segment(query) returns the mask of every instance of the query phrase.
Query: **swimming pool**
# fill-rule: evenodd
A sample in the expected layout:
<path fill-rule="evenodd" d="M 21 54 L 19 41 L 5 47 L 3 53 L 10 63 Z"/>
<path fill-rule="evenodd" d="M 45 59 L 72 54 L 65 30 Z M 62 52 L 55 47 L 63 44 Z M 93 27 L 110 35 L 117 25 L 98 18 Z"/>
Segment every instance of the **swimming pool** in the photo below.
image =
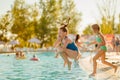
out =
<path fill-rule="evenodd" d="M 31 58 L 33 54 L 31 53 L 26 54 L 27 58 L 28 59 L 20 60 L 16 60 L 14 55 L 13 54 L 8 56 L 4 54 L 1 54 L 0 57 L 0 80 L 89 80 L 88 77 L 88 75 L 81 69 L 79 68 L 81 67 L 74 68 L 74 66 L 72 66 L 72 70 L 70 71 L 69 72 L 66 65 L 65 69 L 63 66 L 63 61 L 61 57 L 57 58 L 54 58 L 54 56 L 55 56 L 53 52 L 46 52 L 42 53 L 38 52 L 36 54 L 40 59 L 40 61 L 30 61 L 30 57 Z"/>

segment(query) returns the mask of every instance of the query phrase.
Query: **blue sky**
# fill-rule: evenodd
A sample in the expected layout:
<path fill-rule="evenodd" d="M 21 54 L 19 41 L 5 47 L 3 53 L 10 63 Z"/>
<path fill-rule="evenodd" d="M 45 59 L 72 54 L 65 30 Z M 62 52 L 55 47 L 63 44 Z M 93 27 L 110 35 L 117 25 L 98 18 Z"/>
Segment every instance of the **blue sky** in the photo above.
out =
<path fill-rule="evenodd" d="M 84 29 L 86 25 L 96 23 L 96 20 L 100 21 L 98 20 L 100 20 L 100 16 L 99 11 L 96 5 L 96 0 L 74 0 L 75 2 L 77 11 L 82 13 L 82 21 L 80 23 L 79 25 L 78 23 L 79 33 L 81 33 L 83 29 Z M 6 12 L 6 11 L 10 10 L 12 3 L 13 5 L 14 0 L 1 0 L 0 3 L 0 16 Z M 29 4 L 32 4 L 37 1 L 40 1 L 38 0 L 27 0 L 25 1 Z M 120 2 L 120 0 L 118 0 L 118 3 L 116 7 L 117 9 L 117 13 L 120 13 L 120 7 L 118 6 Z"/>

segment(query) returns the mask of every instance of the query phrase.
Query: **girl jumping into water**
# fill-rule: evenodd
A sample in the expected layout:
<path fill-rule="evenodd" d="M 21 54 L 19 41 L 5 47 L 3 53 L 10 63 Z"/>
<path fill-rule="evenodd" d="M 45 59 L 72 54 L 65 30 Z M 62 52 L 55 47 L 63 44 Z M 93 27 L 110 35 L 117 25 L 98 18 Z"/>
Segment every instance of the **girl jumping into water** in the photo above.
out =
<path fill-rule="evenodd" d="M 71 66 L 72 62 L 67 58 L 71 58 L 75 60 L 76 61 L 79 59 L 76 57 L 80 56 L 80 54 L 78 48 L 74 42 L 69 39 L 67 35 L 68 35 L 68 31 L 67 26 L 69 24 L 65 25 L 67 24 L 63 25 L 63 26 L 59 28 L 58 32 L 58 36 L 57 40 L 54 45 L 54 47 L 57 47 L 59 51 L 59 53 L 63 59 L 64 61 L 68 66 L 68 70 L 71 70 Z"/>
<path fill-rule="evenodd" d="M 92 28 L 94 32 L 96 35 L 96 40 L 95 41 L 90 43 L 89 45 L 93 44 L 97 44 L 97 53 L 93 58 L 93 72 L 88 76 L 95 76 L 96 74 L 97 64 L 96 60 L 100 58 L 101 56 L 101 59 L 102 63 L 112 67 L 114 68 L 114 72 L 116 72 L 117 68 L 118 67 L 106 61 L 105 60 L 106 55 L 105 54 L 107 50 L 106 45 L 105 47 L 106 44 L 103 36 L 100 32 L 100 28 L 98 24 L 94 24 L 93 26 L 92 24 Z"/>

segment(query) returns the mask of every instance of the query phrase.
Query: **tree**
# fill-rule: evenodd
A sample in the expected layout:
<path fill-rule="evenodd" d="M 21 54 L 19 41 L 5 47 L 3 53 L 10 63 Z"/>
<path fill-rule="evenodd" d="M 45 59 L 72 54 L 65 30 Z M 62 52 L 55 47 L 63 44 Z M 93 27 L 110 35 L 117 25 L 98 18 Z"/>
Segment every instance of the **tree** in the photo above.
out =
<path fill-rule="evenodd" d="M 113 34 L 115 30 L 115 22 L 116 10 L 117 0 L 97 0 L 97 5 L 100 12 L 101 18 L 102 23 L 100 24 L 101 26 L 101 32 L 104 34 Z"/>
<path fill-rule="evenodd" d="M 9 12 L 9 11 L 3 16 L 2 17 L 0 20 L 0 33 L 1 31 L 0 35 L 0 39 L 1 41 L 5 41 L 5 42 L 9 41 L 6 35 L 7 35 L 7 34 L 10 30 L 11 24 L 10 26 L 11 16 Z"/>
<path fill-rule="evenodd" d="M 68 0 L 64 1 L 60 0 L 49 0 L 43 1 L 45 0 L 40 0 L 40 4 L 39 6 L 41 10 L 40 9 L 41 13 L 41 17 L 40 17 L 38 25 L 35 29 L 36 32 L 35 32 L 38 37 L 39 35 L 39 39 L 40 39 L 42 43 L 41 42 L 41 46 L 48 45 L 48 44 L 51 45 L 53 44 L 56 38 L 58 26 L 61 26 L 56 22 L 62 23 L 68 19 L 69 17 L 71 18 L 70 23 L 68 28 L 69 28 L 70 33 L 77 33 L 76 28 L 76 26 L 80 19 L 79 19 L 80 17 L 79 12 L 78 14 L 75 10 L 75 6 L 73 0 Z"/>
<path fill-rule="evenodd" d="M 18 39 L 22 45 L 23 46 L 27 45 L 27 41 L 31 38 L 35 37 L 42 41 L 41 42 L 40 44 L 42 48 L 45 44 L 45 46 L 52 46 L 56 38 L 57 32 L 59 27 L 57 26 L 62 26 L 56 22 L 58 22 L 62 23 L 68 19 L 69 16 L 71 18 L 70 23 L 68 28 L 69 28 L 70 33 L 77 33 L 76 26 L 80 19 L 80 14 L 75 11 L 75 7 L 74 2 L 73 0 L 65 0 L 67 1 L 59 0 L 40 0 L 40 2 L 32 5 L 27 5 L 25 2 L 25 0 L 15 0 L 14 5 L 13 4 L 11 11 L 10 9 L 11 17 L 11 25 L 10 30 L 12 33 L 17 35 L 16 39 Z"/>
<path fill-rule="evenodd" d="M 74 34 L 78 32 L 77 29 L 77 27 L 76 27 L 78 23 L 79 21 L 80 23 L 81 17 L 80 19 L 81 15 L 80 13 L 76 11 L 75 7 L 74 0 L 66 0 L 62 1 L 64 0 L 59 0 L 59 5 L 60 9 L 59 7 L 60 11 L 59 14 L 60 14 L 59 18 L 60 16 L 60 22 L 63 22 L 67 19 L 65 18 L 69 18 L 70 16 L 71 19 L 68 26 L 69 32 Z"/>
<path fill-rule="evenodd" d="M 83 30 L 83 34 L 86 35 L 91 35 L 92 33 L 91 26 L 89 25 Z"/>
<path fill-rule="evenodd" d="M 100 24 L 101 32 L 104 34 L 112 34 L 116 33 L 116 29 L 117 31 L 116 26 L 115 20 L 116 18 L 115 19 L 116 13 L 116 9 L 118 8 L 116 8 L 118 0 L 96 0 L 96 2 L 100 15 L 101 22 L 100 20 L 101 23 L 97 23 Z M 89 34 L 91 34 L 91 32 L 89 33 L 88 32 L 90 29 L 88 28 L 89 26 L 85 29 L 85 33 L 86 31 L 88 35 Z M 119 30 L 119 25 L 118 28 Z"/>
<path fill-rule="evenodd" d="M 30 16 L 33 16 L 29 14 L 31 14 L 30 10 L 31 12 L 31 7 L 28 5 L 26 5 L 24 0 L 15 0 L 14 4 L 11 11 L 12 15 L 12 19 L 13 25 L 11 29 L 11 32 L 18 35 L 17 36 L 16 38 L 19 39 L 20 42 L 22 42 L 22 45 L 26 45 L 25 44 L 28 40 L 29 39 L 30 39 L 33 34 L 34 36 L 34 25 L 32 21 L 31 22 L 32 17 Z M 34 13 L 33 11 L 32 13 Z"/>
<path fill-rule="evenodd" d="M 119 23 L 117 24 L 116 31 L 115 30 L 116 34 L 120 34 L 120 13 L 119 16 Z"/>

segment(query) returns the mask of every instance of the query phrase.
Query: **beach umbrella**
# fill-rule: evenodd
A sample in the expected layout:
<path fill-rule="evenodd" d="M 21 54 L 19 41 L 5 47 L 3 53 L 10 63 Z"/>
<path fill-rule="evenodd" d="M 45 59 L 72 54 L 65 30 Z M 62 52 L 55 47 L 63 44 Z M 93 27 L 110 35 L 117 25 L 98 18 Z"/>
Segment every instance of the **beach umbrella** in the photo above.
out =
<path fill-rule="evenodd" d="M 41 41 L 39 39 L 35 38 L 32 38 L 27 41 L 31 43 L 30 46 L 32 46 L 34 49 L 35 51 L 37 49 L 38 45 Z"/>
<path fill-rule="evenodd" d="M 28 40 L 28 42 L 33 43 L 40 43 L 40 40 L 36 38 L 30 38 L 32 39 Z"/>
<path fill-rule="evenodd" d="M 16 45 L 20 43 L 16 40 L 13 40 L 8 43 L 11 45 Z"/>

